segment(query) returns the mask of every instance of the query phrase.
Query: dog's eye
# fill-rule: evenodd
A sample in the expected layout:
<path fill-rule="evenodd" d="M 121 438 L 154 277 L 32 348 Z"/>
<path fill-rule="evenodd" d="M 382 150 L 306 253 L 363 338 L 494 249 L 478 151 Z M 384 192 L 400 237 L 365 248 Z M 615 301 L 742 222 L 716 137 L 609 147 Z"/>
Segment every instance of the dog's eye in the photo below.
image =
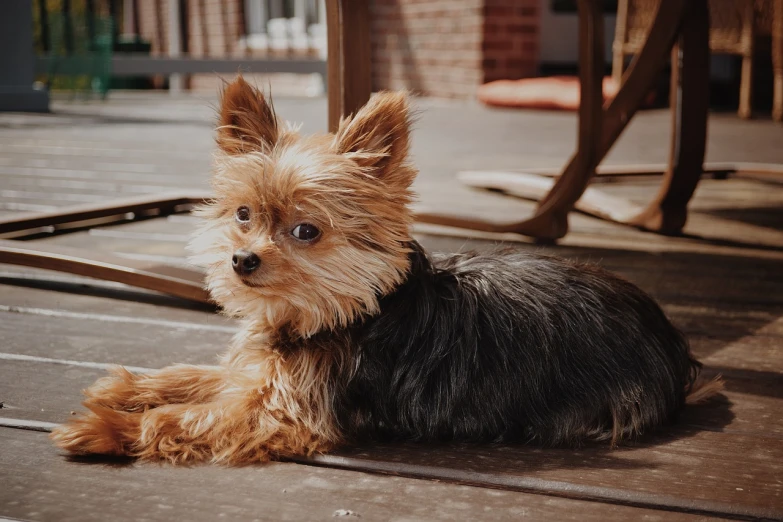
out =
<path fill-rule="evenodd" d="M 250 209 L 246 206 L 241 206 L 236 210 L 235 217 L 236 221 L 240 223 L 249 223 L 251 215 L 250 214 Z"/>
<path fill-rule="evenodd" d="M 320 235 L 319 229 L 313 225 L 304 223 L 298 225 L 292 230 L 291 234 L 296 238 L 303 241 L 310 241 L 316 238 Z"/>

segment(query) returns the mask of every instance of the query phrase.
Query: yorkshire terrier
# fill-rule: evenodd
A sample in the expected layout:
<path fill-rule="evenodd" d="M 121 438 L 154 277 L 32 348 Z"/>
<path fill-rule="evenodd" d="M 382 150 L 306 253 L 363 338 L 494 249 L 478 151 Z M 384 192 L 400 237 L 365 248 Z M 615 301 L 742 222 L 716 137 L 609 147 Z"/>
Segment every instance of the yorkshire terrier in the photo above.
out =
<path fill-rule="evenodd" d="M 411 236 L 411 185 L 418 171 L 408 162 L 410 114 L 406 93 L 379 92 L 353 116 L 344 119 L 335 134 L 304 136 L 280 121 L 264 95 L 240 78 L 225 86 L 220 107 L 213 200 L 201 210 L 205 222 L 190 244 L 207 273 L 207 283 L 214 300 L 243 325 L 218 366 L 174 365 L 150 374 L 133 374 L 119 367 L 85 391 L 88 412 L 55 429 L 52 436 L 58 446 L 76 454 L 112 454 L 175 462 L 202 461 L 239 464 L 326 452 L 347 443 L 365 440 L 464 441 L 513 441 L 543 445 L 575 446 L 587 441 L 620 441 L 673 422 L 686 403 L 698 402 L 720 391 L 721 379 L 705 380 L 684 336 L 672 325 L 656 302 L 636 286 L 600 268 L 534 253 L 507 252 L 430 257 Z"/>

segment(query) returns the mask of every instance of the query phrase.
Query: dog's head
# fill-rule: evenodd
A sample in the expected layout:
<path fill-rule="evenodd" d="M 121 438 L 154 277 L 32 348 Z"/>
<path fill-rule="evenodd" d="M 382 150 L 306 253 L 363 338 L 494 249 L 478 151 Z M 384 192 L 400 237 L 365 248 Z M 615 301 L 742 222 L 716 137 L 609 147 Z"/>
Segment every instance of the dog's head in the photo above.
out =
<path fill-rule="evenodd" d="M 307 337 L 321 330 L 347 325 L 361 315 L 378 312 L 378 298 L 400 284 L 408 268 L 411 185 L 417 172 L 407 163 L 409 144 L 409 106 L 405 93 L 378 93 L 353 117 L 342 121 L 336 134 L 301 136 L 295 129 L 278 120 L 272 106 L 259 91 L 240 78 L 224 88 L 217 131 L 218 152 L 213 180 L 214 200 L 200 210 L 205 222 L 191 243 L 195 262 L 208 268 L 207 283 L 214 299 L 229 313 Z"/>

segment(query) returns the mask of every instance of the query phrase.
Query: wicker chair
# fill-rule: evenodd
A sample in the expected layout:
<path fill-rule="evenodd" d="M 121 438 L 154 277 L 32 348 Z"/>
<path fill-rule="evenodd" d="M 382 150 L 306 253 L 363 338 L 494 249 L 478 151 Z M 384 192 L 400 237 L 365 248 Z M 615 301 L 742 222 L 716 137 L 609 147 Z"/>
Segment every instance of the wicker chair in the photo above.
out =
<path fill-rule="evenodd" d="M 783 0 L 709 0 L 710 16 L 710 48 L 712 53 L 740 55 L 742 59 L 740 98 L 738 114 L 743 118 L 750 118 L 752 113 L 752 62 L 757 36 L 771 35 L 774 81 L 773 120 L 783 122 Z M 615 40 L 613 47 L 613 78 L 620 83 L 623 74 L 625 57 L 639 52 L 660 0 L 619 0 L 618 5 Z"/>

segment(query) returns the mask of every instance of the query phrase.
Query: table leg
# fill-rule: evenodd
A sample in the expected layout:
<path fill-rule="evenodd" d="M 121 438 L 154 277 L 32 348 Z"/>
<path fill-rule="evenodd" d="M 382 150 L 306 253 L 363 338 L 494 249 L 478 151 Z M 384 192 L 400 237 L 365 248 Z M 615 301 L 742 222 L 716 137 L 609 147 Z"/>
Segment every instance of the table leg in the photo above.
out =
<path fill-rule="evenodd" d="M 341 117 L 354 113 L 369 100 L 372 87 L 369 6 L 366 0 L 326 0 L 328 51 L 327 61 L 329 128 L 330 132 L 336 132 Z"/>
<path fill-rule="evenodd" d="M 674 234 L 681 232 L 687 217 L 687 205 L 701 177 L 705 155 L 709 104 L 709 17 L 707 0 L 689 0 L 689 8 L 683 23 L 679 43 L 674 49 L 672 60 L 673 67 L 672 86 L 674 106 L 672 112 L 672 129 L 670 162 L 658 193 L 644 211 L 629 220 L 629 224 L 663 233 Z"/>
<path fill-rule="evenodd" d="M 578 0 L 580 52 L 579 56 L 580 98 L 577 150 L 571 162 L 551 190 L 540 202 L 535 215 L 530 224 L 551 238 L 563 237 L 567 233 L 568 227 L 567 216 L 588 185 L 600 160 L 599 153 L 603 114 L 603 98 L 602 85 L 604 70 L 604 36 L 602 2 L 590 0 Z M 530 227 L 526 225 L 519 227 L 520 233 L 525 233 Z"/>

